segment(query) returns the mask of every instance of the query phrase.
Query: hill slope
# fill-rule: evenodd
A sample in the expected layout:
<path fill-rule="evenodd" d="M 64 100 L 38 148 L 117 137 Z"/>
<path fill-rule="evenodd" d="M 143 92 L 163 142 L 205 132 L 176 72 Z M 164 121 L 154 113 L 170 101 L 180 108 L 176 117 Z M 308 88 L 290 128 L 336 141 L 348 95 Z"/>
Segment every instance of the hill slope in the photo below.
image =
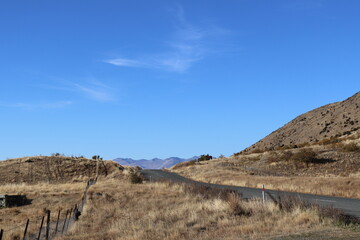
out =
<path fill-rule="evenodd" d="M 27 157 L 7 160 L 5 161 L 0 161 L 0 184 L 11 183 L 35 183 L 44 181 L 53 183 L 79 181 L 83 179 L 94 178 L 96 177 L 96 168 L 97 162 L 91 159 L 60 156 L 38 156 L 34 157 Z M 124 168 L 118 164 L 112 161 L 99 161 L 99 175 L 106 176 Z"/>
<path fill-rule="evenodd" d="M 333 138 L 348 135 L 355 133 L 359 133 L 360 125 L 360 91 L 351 97 L 343 101 L 323 106 L 303 114 L 299 116 L 285 125 L 264 138 L 258 142 L 242 151 L 241 153 L 247 153 L 256 151 L 273 150 L 279 147 L 299 145 L 305 143 L 314 143 L 327 138 Z"/>

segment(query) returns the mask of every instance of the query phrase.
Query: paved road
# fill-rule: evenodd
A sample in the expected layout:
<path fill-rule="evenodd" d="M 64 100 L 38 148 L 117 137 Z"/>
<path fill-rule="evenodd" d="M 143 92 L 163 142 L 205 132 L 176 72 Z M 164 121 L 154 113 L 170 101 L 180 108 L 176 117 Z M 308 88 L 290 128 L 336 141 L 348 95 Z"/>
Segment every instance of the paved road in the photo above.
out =
<path fill-rule="evenodd" d="M 270 190 L 265 190 L 275 197 L 279 195 L 285 195 L 298 196 L 303 199 L 312 203 L 316 203 L 322 206 L 332 206 L 341 209 L 346 213 L 360 218 L 360 199 L 355 199 L 336 197 L 307 194 L 291 192 L 280 191 Z M 162 171 L 163 170 L 142 170 L 142 172 L 146 178 L 152 181 L 157 181 L 163 179 L 170 180 L 176 182 L 193 183 L 205 186 L 209 186 L 217 188 L 228 189 L 234 190 L 240 192 L 244 198 L 262 198 L 262 193 L 261 189 L 253 188 L 241 187 L 225 185 L 214 184 L 210 184 L 201 182 L 194 181 L 183 177 L 175 173 Z M 355 191 L 358 189 L 354 189 Z"/>

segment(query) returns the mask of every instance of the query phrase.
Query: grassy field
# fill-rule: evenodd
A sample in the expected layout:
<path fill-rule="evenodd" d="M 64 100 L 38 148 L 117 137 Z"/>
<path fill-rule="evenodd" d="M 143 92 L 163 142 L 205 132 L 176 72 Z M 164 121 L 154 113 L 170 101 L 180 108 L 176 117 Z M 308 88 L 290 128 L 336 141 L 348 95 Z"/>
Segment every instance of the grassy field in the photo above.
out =
<path fill-rule="evenodd" d="M 228 158 L 221 158 L 197 163 L 193 162 L 182 163 L 174 166 L 170 170 L 189 178 L 199 181 L 220 184 L 250 187 L 260 188 L 263 184 L 269 189 L 317 194 L 335 196 L 355 198 L 360 198 L 360 192 L 355 190 L 360 184 L 360 147 L 357 146 L 353 151 L 347 151 L 343 148 L 355 144 L 360 145 L 360 140 L 354 140 L 349 144 L 338 144 L 335 146 L 325 145 L 317 145 L 305 148 L 291 149 L 232 156 Z M 314 157 L 307 162 L 301 157 L 310 149 L 314 153 Z M 295 160 L 294 156 L 300 156 Z"/>
<path fill-rule="evenodd" d="M 135 177 L 136 168 L 124 167 L 110 161 L 105 163 L 98 182 L 90 187 L 87 197 L 87 203 L 78 221 L 73 224 L 65 235 L 56 237 L 60 239 L 73 240 L 108 239 L 147 239 L 151 240 L 160 239 L 176 240 L 183 239 L 304 239 L 300 236 L 320 236 L 322 232 L 340 237 L 344 236 L 360 238 L 359 225 L 345 225 L 340 213 L 333 210 L 326 211 L 315 206 L 309 206 L 296 199 L 286 199 L 280 204 L 276 204 L 270 201 L 264 204 L 259 200 L 244 201 L 237 194 L 221 190 L 208 189 L 191 185 L 182 185 L 166 182 L 131 184 L 139 179 Z M 52 210 L 52 219 L 55 219 L 57 211 L 71 208 L 82 199 L 87 180 L 86 173 L 93 175 L 94 163 L 90 160 L 80 160 L 65 159 L 64 175 L 67 176 L 67 181 L 58 181 L 54 172 L 57 168 L 44 168 L 47 164 L 43 158 L 38 161 L 28 161 L 27 164 L 38 164 L 40 171 L 49 171 L 41 179 L 41 174 L 33 175 L 37 182 L 24 183 L 28 175 L 17 175 L 10 172 L 4 180 L 10 181 L 1 184 L 0 189 L 1 194 L 26 194 L 28 198 L 32 200 L 31 204 L 24 206 L 0 209 L 0 228 L 5 230 L 5 240 L 12 240 L 19 239 L 24 229 L 26 219 L 30 219 L 30 235 L 37 234 L 41 219 L 47 210 Z M 8 166 L 19 167 L 12 161 L 0 164 L 10 171 L 15 171 Z M 22 182 L 12 183 L 14 179 Z M 8 230 L 18 226 L 20 227 L 10 231 Z M 92 167 L 89 171 L 85 166 Z M 49 182 L 50 173 L 52 177 Z M 83 169 L 83 173 L 78 170 Z"/>
<path fill-rule="evenodd" d="M 147 239 L 151 240 L 160 239 L 176 240 L 181 239 L 266 239 L 289 236 L 296 234 L 316 233 L 322 231 L 353 235 L 360 237 L 360 233 L 351 230 L 335 227 L 336 220 L 326 217 L 316 207 L 307 207 L 299 203 L 285 209 L 271 202 L 264 204 L 259 200 L 244 201 L 233 193 L 227 193 L 186 185 L 171 184 L 166 182 L 139 184 L 134 185 L 117 179 L 108 179 L 92 187 L 88 197 L 89 201 L 84 213 L 67 235 L 58 239 L 88 240 L 93 239 Z"/>
<path fill-rule="evenodd" d="M 47 210 L 52 211 L 52 219 L 56 219 L 58 210 L 63 210 L 72 208 L 75 204 L 79 203 L 86 186 L 86 182 L 76 182 L 74 183 L 54 184 L 42 183 L 30 185 L 24 183 L 20 184 L 6 184 L 0 186 L 0 193 L 12 195 L 21 194 L 26 194 L 31 201 L 31 204 L 19 207 L 4 208 L 0 210 L 0 228 L 5 230 L 4 239 L 20 239 L 24 230 L 27 219 L 30 219 L 29 229 L 28 231 L 30 235 L 34 234 L 38 232 L 42 216 L 44 216 Z M 7 231 L 19 225 L 20 227 L 10 231 Z M 65 212 L 66 211 L 62 211 L 64 216 Z"/>
<path fill-rule="evenodd" d="M 259 188 L 264 184 L 269 189 L 309 193 L 323 195 L 336 196 L 354 198 L 360 198 L 360 192 L 353 190 L 360 185 L 360 181 L 359 174 L 354 174 L 348 177 L 332 176 L 321 176 L 317 177 L 305 176 L 295 176 L 291 177 L 287 176 L 265 176 L 253 175 L 243 171 L 240 169 L 238 170 L 214 167 L 220 163 L 217 161 L 210 161 L 208 162 L 177 169 L 173 171 L 183 176 L 199 181 L 211 183 L 229 185 L 250 187 Z"/>
<path fill-rule="evenodd" d="M 26 195 L 30 201 L 29 205 L 0 209 L 0 229 L 5 229 L 4 239 L 20 239 L 23 233 L 27 219 L 30 219 L 28 234 L 29 237 L 37 233 L 43 216 L 46 215 L 47 210 L 51 210 L 51 217 L 53 224 L 57 217 L 58 211 L 61 210 L 61 214 L 60 219 L 64 219 L 66 214 L 66 210 L 73 208 L 75 204 L 80 204 L 88 179 L 96 177 L 96 161 L 90 159 L 60 156 L 36 156 L 0 161 L 0 195 Z M 133 168 L 129 167 L 123 167 L 116 163 L 111 161 L 101 161 L 99 164 L 99 179 L 106 178 L 113 178 L 122 179 L 131 172 Z"/>

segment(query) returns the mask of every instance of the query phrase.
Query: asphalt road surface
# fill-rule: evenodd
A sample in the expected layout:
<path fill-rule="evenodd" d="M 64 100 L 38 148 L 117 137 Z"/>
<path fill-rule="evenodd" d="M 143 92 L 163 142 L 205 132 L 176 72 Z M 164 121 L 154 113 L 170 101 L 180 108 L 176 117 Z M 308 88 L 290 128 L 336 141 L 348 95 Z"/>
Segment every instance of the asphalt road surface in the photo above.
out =
<path fill-rule="evenodd" d="M 318 204 L 321 206 L 331 206 L 342 210 L 346 213 L 360 218 L 360 199 L 356 199 L 336 197 L 316 195 L 282 191 L 270 190 L 265 190 L 275 197 L 283 195 L 297 196 L 304 200 L 309 202 Z M 262 198 L 262 189 L 243 187 L 232 186 L 226 185 L 212 184 L 194 181 L 181 176 L 175 173 L 158 170 L 149 170 L 145 169 L 141 171 L 147 180 L 154 181 L 158 181 L 164 179 L 176 182 L 190 183 L 195 184 L 212 187 L 223 189 L 227 189 L 234 190 L 241 193 L 243 198 Z M 354 189 L 355 191 L 360 189 Z M 267 193 L 266 196 L 268 198 Z"/>

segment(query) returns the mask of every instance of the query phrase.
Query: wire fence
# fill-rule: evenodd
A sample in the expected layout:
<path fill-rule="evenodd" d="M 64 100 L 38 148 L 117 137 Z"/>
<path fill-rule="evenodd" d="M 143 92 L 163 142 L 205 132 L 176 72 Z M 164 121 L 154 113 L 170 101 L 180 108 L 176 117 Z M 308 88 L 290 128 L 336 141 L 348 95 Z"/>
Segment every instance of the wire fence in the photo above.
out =
<path fill-rule="evenodd" d="M 12 227 L 8 229 L 0 229 L 0 240 L 11 239 L 34 240 L 49 240 L 53 239 L 58 236 L 65 234 L 72 225 L 77 221 L 83 210 L 86 203 L 87 193 L 90 186 L 96 184 L 97 179 L 87 181 L 87 185 L 83 194 L 81 201 L 72 208 L 65 210 L 60 210 L 54 213 L 49 210 L 47 210 L 45 215 L 41 217 L 41 221 L 36 221 L 28 219 L 25 223 Z M 38 229 L 34 231 L 28 231 L 30 227 Z"/>

